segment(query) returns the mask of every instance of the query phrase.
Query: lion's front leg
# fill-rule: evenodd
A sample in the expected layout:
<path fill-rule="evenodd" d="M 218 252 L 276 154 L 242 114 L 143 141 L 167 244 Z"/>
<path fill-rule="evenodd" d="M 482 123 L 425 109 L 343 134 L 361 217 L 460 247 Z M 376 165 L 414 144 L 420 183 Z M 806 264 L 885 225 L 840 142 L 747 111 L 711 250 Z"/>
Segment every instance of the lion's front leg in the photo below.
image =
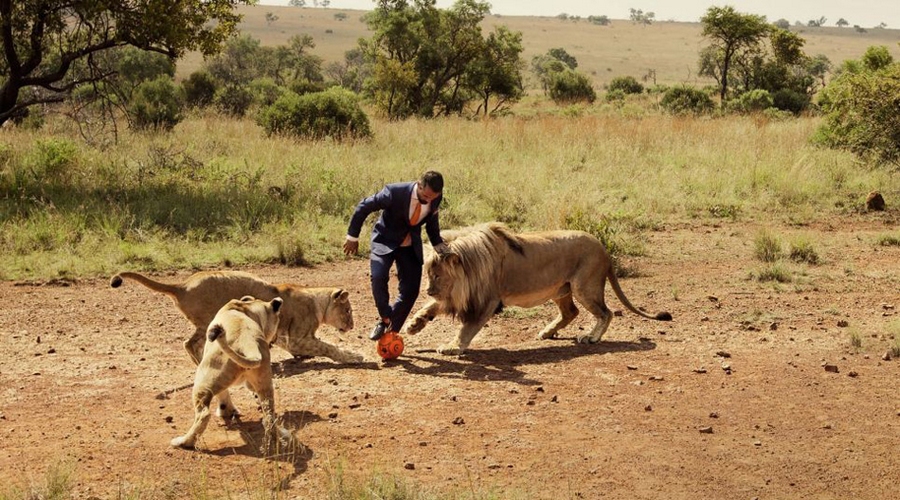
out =
<path fill-rule="evenodd" d="M 322 356 L 327 357 L 338 363 L 359 363 L 364 360 L 363 356 L 357 353 L 341 349 L 335 346 L 316 338 L 309 338 L 294 344 L 291 350 L 281 343 L 276 340 L 276 345 L 285 349 L 295 356 Z"/>
<path fill-rule="evenodd" d="M 413 315 L 411 319 L 405 323 L 401 330 L 401 335 L 413 335 L 418 333 L 424 329 L 436 316 L 442 313 L 441 305 L 434 299 L 430 299 L 427 303 Z"/>
<path fill-rule="evenodd" d="M 491 317 L 496 305 L 487 308 L 488 313 L 474 322 L 468 322 L 463 324 L 453 342 L 444 345 L 437 348 L 437 353 L 445 355 L 460 355 L 467 349 L 475 335 L 481 330 Z"/>

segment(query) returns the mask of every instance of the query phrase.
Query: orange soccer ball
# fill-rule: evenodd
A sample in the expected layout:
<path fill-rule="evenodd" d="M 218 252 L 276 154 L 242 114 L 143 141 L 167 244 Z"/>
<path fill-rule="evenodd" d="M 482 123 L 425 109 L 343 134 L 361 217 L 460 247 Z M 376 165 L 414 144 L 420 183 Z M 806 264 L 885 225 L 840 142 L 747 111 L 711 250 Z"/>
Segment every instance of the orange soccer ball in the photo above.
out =
<path fill-rule="evenodd" d="M 401 336 L 393 332 L 387 332 L 377 341 L 377 351 L 380 357 L 385 360 L 395 359 L 401 355 L 404 349 L 404 344 Z"/>

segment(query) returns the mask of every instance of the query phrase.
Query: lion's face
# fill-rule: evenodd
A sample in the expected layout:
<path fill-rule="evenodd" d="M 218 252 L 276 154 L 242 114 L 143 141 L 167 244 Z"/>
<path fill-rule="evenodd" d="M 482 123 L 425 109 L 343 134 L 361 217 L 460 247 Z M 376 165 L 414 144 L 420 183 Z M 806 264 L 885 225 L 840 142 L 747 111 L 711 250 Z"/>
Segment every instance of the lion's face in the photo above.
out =
<path fill-rule="evenodd" d="M 331 295 L 331 302 L 326 311 L 325 316 L 324 323 L 333 326 L 343 333 L 352 330 L 354 325 L 351 305 L 348 292 L 341 289 L 335 289 Z"/>
<path fill-rule="evenodd" d="M 459 258 L 457 254 L 451 253 L 435 257 L 428 263 L 427 272 L 429 282 L 426 293 L 430 296 L 440 300 L 445 300 L 450 298 L 456 277 L 459 273 Z"/>

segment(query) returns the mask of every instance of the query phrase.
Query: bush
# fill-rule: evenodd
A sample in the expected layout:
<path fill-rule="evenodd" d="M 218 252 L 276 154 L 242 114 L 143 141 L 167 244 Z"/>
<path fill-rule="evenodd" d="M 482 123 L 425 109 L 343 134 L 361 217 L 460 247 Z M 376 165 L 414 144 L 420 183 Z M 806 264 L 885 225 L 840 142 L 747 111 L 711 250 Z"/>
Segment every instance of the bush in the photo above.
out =
<path fill-rule="evenodd" d="M 131 102 L 128 107 L 130 117 L 134 126 L 139 129 L 157 129 L 170 130 L 182 120 L 182 99 L 178 89 L 171 78 L 167 76 L 161 76 L 153 80 L 141 83 L 136 89 Z"/>
<path fill-rule="evenodd" d="M 218 90 L 214 98 L 214 102 L 217 109 L 226 114 L 236 117 L 243 117 L 253 102 L 253 95 L 249 89 L 245 87 L 236 85 L 229 85 Z"/>
<path fill-rule="evenodd" d="M 740 113 L 751 113 L 760 112 L 773 106 L 773 97 L 767 90 L 757 89 L 743 93 L 736 99 L 732 101 L 729 105 L 732 109 Z"/>
<path fill-rule="evenodd" d="M 250 93 L 253 97 L 253 103 L 262 107 L 269 106 L 273 104 L 279 98 L 285 93 L 285 89 L 277 85 L 273 79 L 269 78 L 260 78 L 252 81 L 249 86 Z"/>
<path fill-rule="evenodd" d="M 336 86 L 326 91 L 303 95 L 290 92 L 278 99 L 274 104 L 263 109 L 258 119 L 259 123 L 269 135 L 277 134 L 290 135 L 303 138 L 319 139 L 330 137 L 340 140 L 347 138 L 362 138 L 372 136 L 368 118 L 359 105 L 357 95 L 347 90 Z"/>
<path fill-rule="evenodd" d="M 644 90 L 643 85 L 637 81 L 633 76 L 621 76 L 613 79 L 610 83 L 608 88 L 610 92 L 617 90 L 620 90 L 626 94 L 641 94 Z"/>
<path fill-rule="evenodd" d="M 587 76 L 572 70 L 565 70 L 552 74 L 549 85 L 549 93 L 552 100 L 557 103 L 587 102 L 592 103 L 596 100 L 596 94 Z"/>
<path fill-rule="evenodd" d="M 878 162 L 900 165 L 900 115 L 897 111 L 900 107 L 900 64 L 893 64 L 878 71 L 864 71 L 857 74 L 846 72 L 832 80 L 822 92 L 820 103 L 826 119 L 816 134 L 816 141 L 830 147 L 849 150 L 862 158 Z"/>
<path fill-rule="evenodd" d="M 810 103 L 810 98 L 807 94 L 788 89 L 780 89 L 774 93 L 772 97 L 773 101 L 773 107 L 779 110 L 791 112 L 796 115 L 807 109 Z"/>
<path fill-rule="evenodd" d="M 667 90 L 664 94 L 660 104 L 667 111 L 674 114 L 688 114 L 686 113 L 700 114 L 709 112 L 714 109 L 714 104 L 711 97 L 704 91 L 691 87 L 682 85 L 673 87 Z"/>
<path fill-rule="evenodd" d="M 626 92 L 621 89 L 617 89 L 613 90 L 610 90 L 606 93 L 605 100 L 611 103 L 621 104 L 625 102 L 626 96 Z"/>
<path fill-rule="evenodd" d="M 186 79 L 182 83 L 183 90 L 186 104 L 191 107 L 204 108 L 212 104 L 216 94 L 217 86 L 215 80 L 210 73 L 203 71 L 198 71 L 193 73 Z"/>
<path fill-rule="evenodd" d="M 34 149 L 26 156 L 26 164 L 30 166 L 36 180 L 50 180 L 59 181 L 70 177 L 71 171 L 78 166 L 78 149 L 74 143 L 65 139 L 40 139 L 35 142 Z"/>

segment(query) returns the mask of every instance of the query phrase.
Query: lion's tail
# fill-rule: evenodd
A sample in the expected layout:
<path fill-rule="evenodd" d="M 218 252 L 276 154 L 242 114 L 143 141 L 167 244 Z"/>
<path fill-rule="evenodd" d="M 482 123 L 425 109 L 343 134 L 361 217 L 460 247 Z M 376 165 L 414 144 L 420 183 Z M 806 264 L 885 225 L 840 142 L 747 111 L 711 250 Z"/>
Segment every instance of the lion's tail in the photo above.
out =
<path fill-rule="evenodd" d="M 631 311 L 645 318 L 663 321 L 671 321 L 672 317 L 670 313 L 665 311 L 660 312 L 653 316 L 642 311 L 635 307 L 628 299 L 621 288 L 614 270 L 611 265 L 608 274 L 610 283 L 617 297 L 624 306 Z"/>
<path fill-rule="evenodd" d="M 248 356 L 240 353 L 232 349 L 227 340 L 223 326 L 219 324 L 213 324 L 208 331 L 208 341 L 217 341 L 219 346 L 228 357 L 242 368 L 247 369 L 254 369 L 259 367 L 262 362 L 262 355 L 258 349 L 258 345 L 252 344 L 257 348 Z"/>
<path fill-rule="evenodd" d="M 138 273 L 130 272 L 121 272 L 111 278 L 110 286 L 114 288 L 120 287 L 123 283 L 123 278 L 131 279 L 155 291 L 160 292 L 175 297 L 179 296 L 184 289 L 179 285 L 171 285 L 155 281 Z"/>

